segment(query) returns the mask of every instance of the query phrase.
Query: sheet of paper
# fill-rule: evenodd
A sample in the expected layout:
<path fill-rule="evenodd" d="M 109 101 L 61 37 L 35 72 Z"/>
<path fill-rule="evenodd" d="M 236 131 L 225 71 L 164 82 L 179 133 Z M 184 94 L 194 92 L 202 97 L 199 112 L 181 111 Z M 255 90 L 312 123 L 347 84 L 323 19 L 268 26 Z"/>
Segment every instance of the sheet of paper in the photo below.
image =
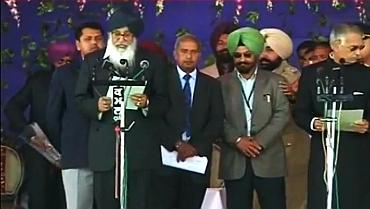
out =
<path fill-rule="evenodd" d="M 340 119 L 340 130 L 342 131 L 346 131 L 353 132 L 353 124 L 355 121 L 362 120 L 364 110 L 360 109 L 357 109 L 353 110 L 341 110 Z M 337 109 L 336 113 L 338 119 L 339 117 L 339 111 Z M 331 115 L 331 110 L 328 111 L 329 115 Z"/>
<path fill-rule="evenodd" d="M 198 173 L 204 174 L 207 166 L 208 161 L 207 157 L 204 157 L 196 156 L 188 158 L 183 162 L 177 162 L 177 151 L 175 151 L 169 152 L 165 147 L 161 146 L 161 148 L 162 164 L 168 166 L 186 170 Z"/>
<path fill-rule="evenodd" d="M 126 88 L 128 89 L 126 91 L 125 89 L 125 94 L 124 98 L 126 99 L 127 97 L 127 102 L 126 109 L 133 110 L 137 110 L 138 108 L 133 102 L 130 97 L 135 94 L 143 94 L 144 90 L 145 90 L 145 86 L 131 86 Z"/>

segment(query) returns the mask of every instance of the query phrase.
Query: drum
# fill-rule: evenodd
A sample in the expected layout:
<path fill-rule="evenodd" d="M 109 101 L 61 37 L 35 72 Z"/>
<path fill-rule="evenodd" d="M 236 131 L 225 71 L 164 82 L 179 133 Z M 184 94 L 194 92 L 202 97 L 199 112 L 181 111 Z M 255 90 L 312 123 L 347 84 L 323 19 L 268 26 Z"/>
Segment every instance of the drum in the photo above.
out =
<path fill-rule="evenodd" d="M 24 166 L 23 166 L 21 158 L 17 152 L 13 149 L 7 146 L 3 145 L 1 145 L 1 197 L 6 196 L 12 196 L 16 195 L 22 183 L 24 174 Z"/>

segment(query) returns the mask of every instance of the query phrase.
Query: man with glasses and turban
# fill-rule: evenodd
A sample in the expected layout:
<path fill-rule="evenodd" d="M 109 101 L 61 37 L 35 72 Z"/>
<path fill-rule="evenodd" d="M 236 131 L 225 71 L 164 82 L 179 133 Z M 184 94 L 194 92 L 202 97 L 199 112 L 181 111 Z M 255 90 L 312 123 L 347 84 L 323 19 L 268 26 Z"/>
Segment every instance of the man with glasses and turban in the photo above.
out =
<path fill-rule="evenodd" d="M 134 209 L 144 209 L 148 208 L 152 170 L 159 166 L 159 147 L 154 133 L 156 121 L 164 111 L 165 106 L 162 102 L 166 97 L 166 84 L 164 80 L 166 76 L 165 63 L 160 57 L 141 48 L 137 47 L 137 39 L 144 29 L 143 23 L 139 15 L 133 12 L 135 8 L 129 7 L 120 8 L 113 13 L 108 21 L 108 36 L 107 47 L 97 51 L 85 57 L 80 72 L 76 85 L 76 102 L 83 115 L 90 120 L 90 124 L 88 144 L 88 166 L 94 173 L 94 193 L 96 201 L 97 209 L 117 209 L 119 200 L 115 198 L 115 190 L 116 186 L 127 188 L 127 207 Z M 128 99 L 138 108 L 125 109 L 125 123 L 129 129 L 125 134 L 125 148 L 127 156 L 127 168 L 120 172 L 126 172 L 127 186 L 121 185 L 119 181 L 115 181 L 116 174 L 115 169 L 117 162 L 115 126 L 113 119 L 113 86 L 104 85 L 98 85 L 92 81 L 101 81 L 118 80 L 123 78 L 143 80 L 147 82 L 144 92 L 131 95 Z M 129 124 L 134 124 L 129 128 Z"/>
<path fill-rule="evenodd" d="M 258 65 L 259 57 L 264 48 L 264 37 L 257 29 L 246 27 L 230 33 L 227 42 L 228 49 L 233 58 L 236 70 L 220 78 L 225 110 L 224 135 L 221 152 L 220 175 L 225 181 L 227 200 L 227 207 L 233 209 L 251 209 L 253 201 L 253 190 L 257 192 L 260 204 L 263 209 L 286 209 L 284 180 L 285 170 L 285 154 L 281 133 L 289 119 L 289 103 L 286 96 L 280 91 L 279 83 L 283 78 L 271 72 L 260 69 Z"/>

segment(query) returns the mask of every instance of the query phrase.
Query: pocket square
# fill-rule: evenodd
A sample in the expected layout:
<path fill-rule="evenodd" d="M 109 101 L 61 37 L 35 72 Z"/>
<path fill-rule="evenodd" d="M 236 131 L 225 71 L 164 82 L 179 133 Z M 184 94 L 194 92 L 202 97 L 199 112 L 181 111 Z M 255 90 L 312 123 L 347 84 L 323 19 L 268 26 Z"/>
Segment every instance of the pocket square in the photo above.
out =
<path fill-rule="evenodd" d="M 265 94 L 263 95 L 265 100 L 269 103 L 271 102 L 271 98 L 270 94 Z"/>
<path fill-rule="evenodd" d="M 353 94 L 354 96 L 361 95 L 365 95 L 363 94 L 365 93 L 361 92 L 354 91 Z"/>

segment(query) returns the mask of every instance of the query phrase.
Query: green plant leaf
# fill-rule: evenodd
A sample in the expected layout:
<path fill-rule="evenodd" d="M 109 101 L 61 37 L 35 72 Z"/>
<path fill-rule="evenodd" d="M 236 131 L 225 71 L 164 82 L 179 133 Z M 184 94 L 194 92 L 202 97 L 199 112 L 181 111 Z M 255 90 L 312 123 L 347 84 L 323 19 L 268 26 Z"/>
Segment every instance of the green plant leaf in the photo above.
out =
<path fill-rule="evenodd" d="M 48 34 L 50 28 L 49 25 L 43 22 L 41 25 L 41 29 L 39 30 L 41 30 L 41 34 L 43 38 L 45 38 L 49 35 Z"/>
<path fill-rule="evenodd" d="M 344 2 L 340 2 L 334 7 L 338 10 L 341 10 L 345 8 L 346 8 L 346 4 Z"/>
<path fill-rule="evenodd" d="M 28 48 L 24 47 L 21 49 L 21 57 L 24 58 L 28 57 L 30 54 L 30 50 Z"/>
<path fill-rule="evenodd" d="M 31 39 L 31 37 L 27 35 L 23 35 L 22 34 L 21 39 L 22 42 L 27 41 Z"/>
<path fill-rule="evenodd" d="M 159 31 L 155 33 L 154 39 L 155 43 L 159 45 L 160 46 L 161 46 L 165 36 L 164 37 L 164 33 L 161 31 Z"/>
<path fill-rule="evenodd" d="M 248 13 L 247 11 L 246 18 L 245 20 L 252 23 L 252 24 L 256 24 L 259 19 L 260 14 L 256 11 L 249 11 Z"/>
<path fill-rule="evenodd" d="M 73 21 L 72 17 L 68 17 L 67 20 L 67 24 L 69 28 L 72 28 L 73 26 Z"/>
<path fill-rule="evenodd" d="M 9 86 L 7 81 L 2 79 L 1 80 L 1 89 L 7 89 L 8 87 Z"/>
<path fill-rule="evenodd" d="M 288 9 L 289 14 L 291 15 L 295 15 L 296 11 L 294 10 L 296 10 L 295 5 L 293 1 L 290 1 Z"/>
<path fill-rule="evenodd" d="M 325 27 L 327 25 L 328 21 L 327 16 L 323 14 L 320 14 L 319 19 L 319 24 L 321 27 Z"/>
<path fill-rule="evenodd" d="M 205 59 L 204 64 L 205 68 L 207 66 L 209 66 L 215 63 L 216 61 L 216 60 L 215 56 L 211 55 L 210 55 Z"/>
<path fill-rule="evenodd" d="M 27 48 L 32 51 L 36 50 L 37 46 L 36 42 L 30 42 L 29 44 L 28 42 L 28 47 Z"/>
<path fill-rule="evenodd" d="M 178 29 L 177 29 L 176 33 L 176 37 L 179 37 L 185 34 L 190 32 L 188 29 L 184 28 L 180 28 Z"/>
<path fill-rule="evenodd" d="M 1 24 L 1 32 L 4 33 L 8 31 L 9 29 L 9 23 L 6 21 L 2 21 Z"/>

